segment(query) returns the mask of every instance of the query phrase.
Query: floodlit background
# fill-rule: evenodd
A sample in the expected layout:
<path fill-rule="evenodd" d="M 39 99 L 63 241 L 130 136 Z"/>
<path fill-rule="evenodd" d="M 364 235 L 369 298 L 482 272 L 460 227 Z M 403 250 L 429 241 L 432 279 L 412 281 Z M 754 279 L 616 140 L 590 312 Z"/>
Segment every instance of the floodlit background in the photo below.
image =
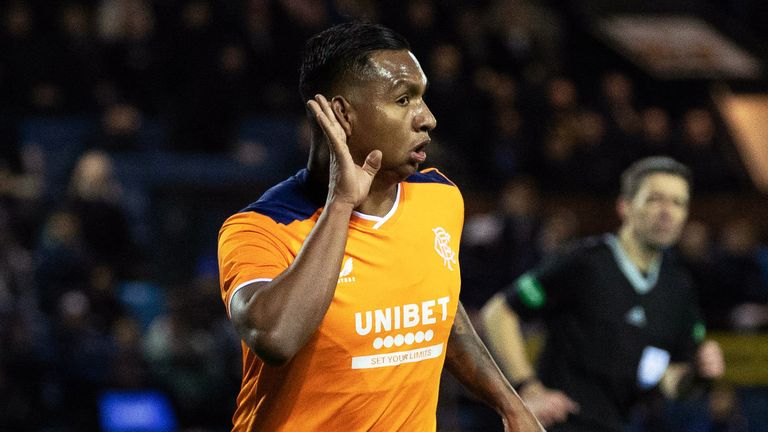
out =
<path fill-rule="evenodd" d="M 729 372 L 710 394 L 682 402 L 649 404 L 637 411 L 631 431 L 768 431 L 768 178 L 768 9 L 762 0 L 570 0 L 376 1 L 246 0 L 6 0 L 0 3 L 0 431 L 228 431 L 241 372 L 241 348 L 220 300 L 215 254 L 218 228 L 225 218 L 255 200 L 267 187 L 303 167 L 308 146 L 307 126 L 297 88 L 299 55 L 304 39 L 331 24 L 351 19 L 380 21 L 407 36 L 431 83 L 426 99 L 438 120 L 427 160 L 461 186 L 468 207 L 461 254 L 464 304 L 472 311 L 542 257 L 570 239 L 614 229 L 619 224 L 613 209 L 620 171 L 637 158 L 657 154 L 673 155 L 695 171 L 692 216 L 678 251 L 694 273 L 710 332 L 725 348 Z M 499 428 L 496 419 L 446 377 L 437 416 L 441 431 L 469 431 Z M 533 349 L 543 337 L 533 324 L 529 329 Z"/>

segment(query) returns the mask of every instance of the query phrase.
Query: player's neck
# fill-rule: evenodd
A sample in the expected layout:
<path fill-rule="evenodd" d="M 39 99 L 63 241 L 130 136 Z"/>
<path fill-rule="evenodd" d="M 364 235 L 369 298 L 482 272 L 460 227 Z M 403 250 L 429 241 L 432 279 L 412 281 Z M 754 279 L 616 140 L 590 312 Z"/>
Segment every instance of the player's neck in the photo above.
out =
<path fill-rule="evenodd" d="M 661 255 L 661 251 L 647 246 L 633 235 L 628 227 L 623 227 L 619 232 L 619 241 L 623 250 L 630 259 L 642 273 L 647 273 L 652 265 Z"/>
<path fill-rule="evenodd" d="M 397 198 L 397 184 L 378 182 L 374 180 L 367 198 L 361 204 L 356 210 L 368 215 L 381 217 L 387 215 L 394 205 Z"/>

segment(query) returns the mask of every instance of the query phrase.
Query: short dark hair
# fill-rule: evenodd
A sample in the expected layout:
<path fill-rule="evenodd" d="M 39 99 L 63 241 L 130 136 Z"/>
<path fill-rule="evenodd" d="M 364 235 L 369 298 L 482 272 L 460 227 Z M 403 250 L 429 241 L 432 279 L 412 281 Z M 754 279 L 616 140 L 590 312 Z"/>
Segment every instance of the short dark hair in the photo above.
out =
<path fill-rule="evenodd" d="M 622 173 L 621 178 L 621 193 L 624 198 L 629 199 L 634 198 L 646 177 L 652 174 L 659 173 L 665 173 L 678 176 L 686 180 L 690 188 L 692 178 L 690 169 L 685 165 L 670 157 L 664 156 L 654 156 L 641 159 L 635 162 Z"/>
<path fill-rule="evenodd" d="M 324 94 L 328 92 L 342 79 L 350 76 L 361 77 L 366 71 L 371 53 L 381 50 L 410 50 L 410 46 L 405 38 L 392 30 L 380 24 L 357 22 L 348 22 L 331 27 L 311 37 L 305 44 L 300 71 L 299 91 L 304 101 L 308 100 L 318 93 Z"/>

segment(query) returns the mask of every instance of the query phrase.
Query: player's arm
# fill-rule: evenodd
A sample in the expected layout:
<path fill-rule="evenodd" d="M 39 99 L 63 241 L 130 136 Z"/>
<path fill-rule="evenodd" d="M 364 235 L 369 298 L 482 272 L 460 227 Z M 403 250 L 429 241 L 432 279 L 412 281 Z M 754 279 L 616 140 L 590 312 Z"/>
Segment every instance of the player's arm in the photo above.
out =
<path fill-rule="evenodd" d="M 293 263 L 276 278 L 268 282 L 255 282 L 238 290 L 232 298 L 230 309 L 232 321 L 245 343 L 263 360 L 272 364 L 281 364 L 289 360 L 306 342 L 319 325 L 329 306 L 334 293 L 346 241 L 348 224 L 352 209 L 348 206 L 330 204 L 324 210 Z"/>
<path fill-rule="evenodd" d="M 357 166 L 352 159 L 346 144 L 347 132 L 334 111 L 334 106 L 344 102 L 335 99 L 330 103 L 319 94 L 316 99 L 308 102 L 308 107 L 325 133 L 330 152 L 328 196 L 324 210 L 291 265 L 272 281 L 254 283 L 238 290 L 232 298 L 230 311 L 233 323 L 246 344 L 265 361 L 274 364 L 281 364 L 290 360 L 316 330 L 326 313 L 334 294 L 346 244 L 349 221 L 353 210 L 367 197 L 373 178 L 380 167 L 381 152 L 377 150 L 371 152 L 362 166 Z"/>
<path fill-rule="evenodd" d="M 446 354 L 446 368 L 464 385 L 476 395 L 499 412 L 503 419 L 507 431 L 534 432 L 541 432 L 543 428 L 534 416 L 522 402 L 510 384 L 501 372 L 486 348 L 475 331 L 461 303 L 459 303 L 454 323 L 451 331 Z"/>
<path fill-rule="evenodd" d="M 494 355 L 505 375 L 513 382 L 520 393 L 521 397 L 541 422 L 546 426 L 565 421 L 570 413 L 577 412 L 579 408 L 577 403 L 560 391 L 547 388 L 539 381 L 531 364 L 526 354 L 524 340 L 519 323 L 519 317 L 508 304 L 504 293 L 498 293 L 488 301 L 481 311 L 481 317 L 487 341 Z"/>

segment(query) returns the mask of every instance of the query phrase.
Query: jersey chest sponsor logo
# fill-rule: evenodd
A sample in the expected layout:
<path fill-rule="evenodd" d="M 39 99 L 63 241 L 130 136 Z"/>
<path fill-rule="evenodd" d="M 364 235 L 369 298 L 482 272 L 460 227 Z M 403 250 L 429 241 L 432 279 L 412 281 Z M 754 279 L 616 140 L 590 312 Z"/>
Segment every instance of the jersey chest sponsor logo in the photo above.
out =
<path fill-rule="evenodd" d="M 450 246 L 449 243 L 451 239 L 451 235 L 442 227 L 436 227 L 431 230 L 435 233 L 434 248 L 437 253 L 443 260 L 443 265 L 453 272 L 453 266 L 457 264 L 457 258 L 455 253 Z"/>
<path fill-rule="evenodd" d="M 418 347 L 424 343 L 432 341 L 435 336 L 434 330 L 424 326 L 433 326 L 448 319 L 448 306 L 451 297 L 446 296 L 417 303 L 410 303 L 391 307 L 360 312 L 355 313 L 355 331 L 360 336 L 376 335 L 371 345 L 374 350 L 379 350 L 383 348 L 399 347 L 416 348 L 398 352 L 352 357 L 352 369 L 362 369 L 395 366 L 402 363 L 417 362 L 438 357 L 442 354 L 443 344 Z M 415 329 L 419 325 L 422 329 Z"/>

